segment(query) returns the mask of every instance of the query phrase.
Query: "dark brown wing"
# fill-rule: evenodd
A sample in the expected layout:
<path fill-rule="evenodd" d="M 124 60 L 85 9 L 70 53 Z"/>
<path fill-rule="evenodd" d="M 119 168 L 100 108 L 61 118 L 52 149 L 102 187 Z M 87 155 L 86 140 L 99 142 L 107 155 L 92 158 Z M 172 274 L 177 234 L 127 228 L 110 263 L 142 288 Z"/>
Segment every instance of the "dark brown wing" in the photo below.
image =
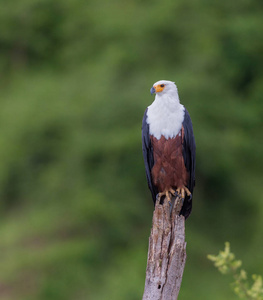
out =
<path fill-rule="evenodd" d="M 183 205 L 181 213 L 182 214 L 187 218 L 190 214 L 192 209 L 192 200 L 193 192 L 195 184 L 195 155 L 196 149 L 195 140 L 193 132 L 193 128 L 190 116 L 187 110 L 185 108 L 185 114 L 183 123 L 184 133 L 183 152 L 183 156 L 185 164 L 186 167 L 189 175 L 189 178 L 187 187 L 190 191 L 192 195 L 190 196 L 192 197 L 186 197 L 186 198 Z"/>
<path fill-rule="evenodd" d="M 150 189 L 154 203 L 155 203 L 158 192 L 152 181 L 151 170 L 154 164 L 153 150 L 150 138 L 149 131 L 149 126 L 146 121 L 147 117 L 147 112 L 148 108 L 147 108 L 144 114 L 144 115 L 142 123 L 142 146 L 144 162 L 147 180 L 149 189 Z"/>

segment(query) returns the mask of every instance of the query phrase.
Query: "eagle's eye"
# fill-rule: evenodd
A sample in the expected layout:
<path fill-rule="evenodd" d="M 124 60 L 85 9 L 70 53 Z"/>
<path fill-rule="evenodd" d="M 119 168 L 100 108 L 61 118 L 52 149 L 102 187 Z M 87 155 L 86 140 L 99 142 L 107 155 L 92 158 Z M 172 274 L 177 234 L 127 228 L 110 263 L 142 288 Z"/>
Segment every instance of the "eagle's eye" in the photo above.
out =
<path fill-rule="evenodd" d="M 164 88 L 165 85 L 163 84 L 161 84 L 160 87 Z"/>

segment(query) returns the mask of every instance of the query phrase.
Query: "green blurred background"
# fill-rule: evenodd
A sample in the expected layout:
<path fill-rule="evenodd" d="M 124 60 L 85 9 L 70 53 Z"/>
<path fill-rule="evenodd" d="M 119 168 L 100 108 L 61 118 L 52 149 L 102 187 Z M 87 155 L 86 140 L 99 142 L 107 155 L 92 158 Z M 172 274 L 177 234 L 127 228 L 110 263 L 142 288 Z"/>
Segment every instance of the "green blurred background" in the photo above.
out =
<path fill-rule="evenodd" d="M 205 0 L 137 1 L 15 0 L 3 2 L 0 12 L 0 142 L 0 191 L 1 195 L 0 220 L 0 298 L 4 300 L 63 299 L 93 299 L 133 300 L 141 299 L 143 293 L 147 253 L 153 206 L 147 186 L 141 150 L 141 121 L 145 109 L 154 100 L 149 91 L 153 83 L 161 79 L 176 81 L 181 101 L 189 111 L 193 122 L 197 147 L 196 185 L 192 214 L 186 223 L 187 252 L 188 256 L 179 298 L 209 300 L 236 299 L 229 288 L 230 278 L 220 276 L 205 256 L 223 248 L 224 241 L 230 241 L 233 250 L 244 263 L 244 268 L 250 273 L 263 273 L 263 202 L 262 185 L 263 73 L 262 2 L 254 0 L 224 1 L 213 2 Z"/>

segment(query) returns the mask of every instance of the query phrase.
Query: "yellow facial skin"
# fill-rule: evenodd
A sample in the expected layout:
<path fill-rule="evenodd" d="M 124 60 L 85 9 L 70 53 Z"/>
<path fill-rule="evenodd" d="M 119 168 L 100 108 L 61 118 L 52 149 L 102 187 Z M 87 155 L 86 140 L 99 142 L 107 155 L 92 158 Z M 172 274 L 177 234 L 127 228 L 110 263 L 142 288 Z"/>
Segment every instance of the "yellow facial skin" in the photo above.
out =
<path fill-rule="evenodd" d="M 164 84 L 159 84 L 161 85 L 157 85 L 153 86 L 155 90 L 156 93 L 163 91 L 163 90 L 165 86 Z"/>

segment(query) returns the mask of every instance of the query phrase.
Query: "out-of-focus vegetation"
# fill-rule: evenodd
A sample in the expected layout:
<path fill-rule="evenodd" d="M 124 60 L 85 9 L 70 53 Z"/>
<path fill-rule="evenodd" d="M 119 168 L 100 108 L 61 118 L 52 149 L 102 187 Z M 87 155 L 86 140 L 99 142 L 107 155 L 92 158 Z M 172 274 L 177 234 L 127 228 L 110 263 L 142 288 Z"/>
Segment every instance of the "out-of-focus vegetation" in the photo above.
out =
<path fill-rule="evenodd" d="M 226 241 L 224 251 L 220 251 L 218 255 L 208 255 L 208 259 L 214 262 L 214 264 L 222 274 L 232 274 L 234 278 L 232 285 L 234 291 L 240 298 L 244 299 L 253 300 L 253 299 L 258 300 L 263 300 L 263 291 L 262 276 L 254 274 L 252 276 L 253 281 L 251 285 L 248 280 L 247 273 L 244 269 L 239 270 L 242 264 L 242 260 L 236 260 L 234 254 L 230 250 L 230 243 Z"/>
<path fill-rule="evenodd" d="M 215 252 L 225 240 L 230 240 L 235 253 L 247 263 L 245 267 L 249 272 L 262 273 L 263 228 L 262 159 L 263 75 L 262 2 L 251 0 L 210 2 L 206 1 L 134 1 L 16 0 L 5 2 L 0 11 L 0 124 L 0 190 L 1 196 L 0 217 L 0 297 L 5 300 L 42 299 L 122 299 L 131 300 L 140 299 L 143 293 L 148 242 L 153 206 L 146 182 L 141 151 L 141 120 L 145 109 L 153 100 L 149 92 L 153 83 L 161 79 L 174 80 L 177 84 L 181 101 L 187 108 L 193 121 L 197 147 L 197 169 L 193 211 L 186 224 L 187 252 L 188 256 L 179 299 L 223 300 L 233 299 L 233 294 L 226 287 L 228 280 L 217 274 L 206 258 L 207 254 Z"/>

